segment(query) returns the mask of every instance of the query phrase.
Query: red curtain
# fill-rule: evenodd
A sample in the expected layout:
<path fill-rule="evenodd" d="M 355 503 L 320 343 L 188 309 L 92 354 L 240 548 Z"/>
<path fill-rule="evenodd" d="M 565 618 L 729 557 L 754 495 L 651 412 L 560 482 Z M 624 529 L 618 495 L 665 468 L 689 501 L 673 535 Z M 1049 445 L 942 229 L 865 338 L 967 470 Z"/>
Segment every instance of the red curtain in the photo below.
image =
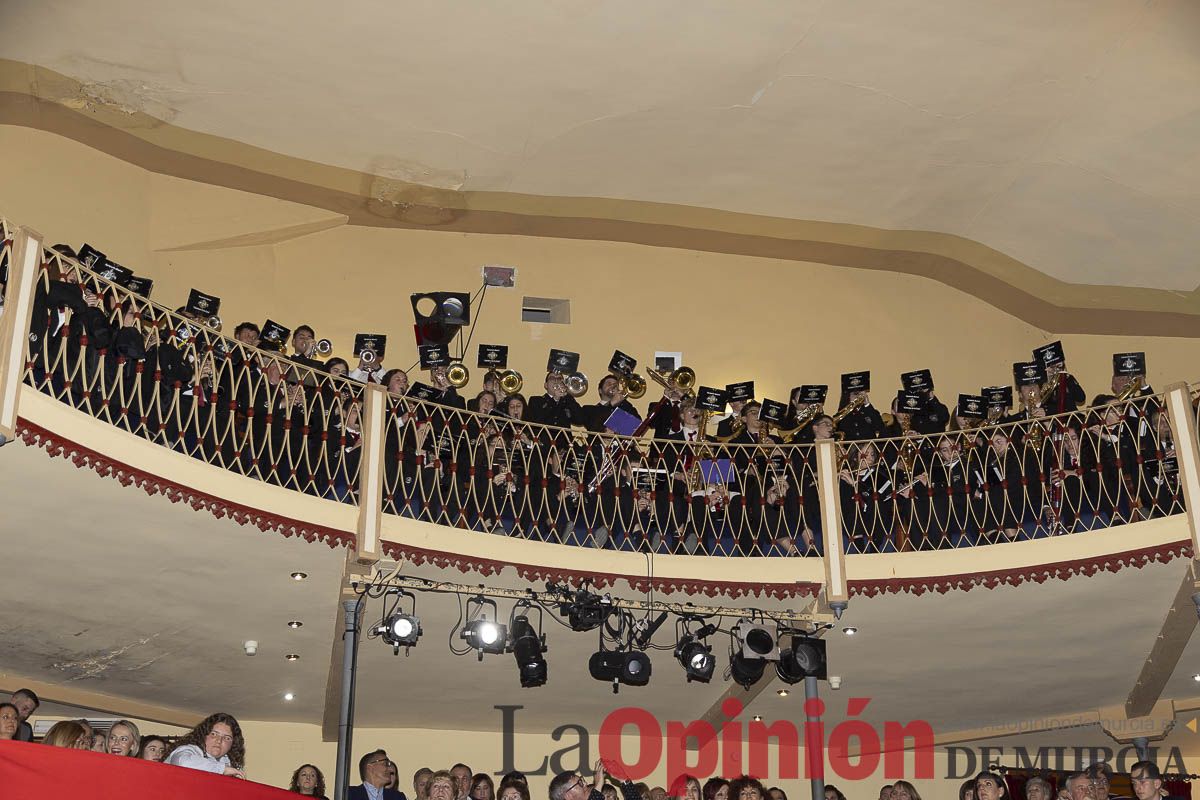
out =
<path fill-rule="evenodd" d="M 277 788 L 233 778 L 131 758 L 115 757 L 100 753 L 11 741 L 0 741 L 0 797 L 21 800 L 28 798 L 86 798 L 98 800 L 131 800 L 135 798 L 160 798 L 174 800 L 199 800 L 213 798 L 224 800 L 286 800 L 297 796 Z"/>

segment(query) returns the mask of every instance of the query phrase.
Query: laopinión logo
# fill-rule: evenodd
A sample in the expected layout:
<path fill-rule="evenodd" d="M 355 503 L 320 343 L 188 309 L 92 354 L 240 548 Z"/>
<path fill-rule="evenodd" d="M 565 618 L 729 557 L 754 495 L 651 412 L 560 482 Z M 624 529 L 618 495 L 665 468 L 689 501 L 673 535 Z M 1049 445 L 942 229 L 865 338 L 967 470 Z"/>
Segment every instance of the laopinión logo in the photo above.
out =
<path fill-rule="evenodd" d="M 654 773 L 665 762 L 668 783 L 687 773 L 702 780 L 715 775 L 729 776 L 747 774 L 760 778 L 788 779 L 826 777 L 826 754 L 830 772 L 844 780 L 863 780 L 876 774 L 882 765 L 884 779 L 934 779 L 934 732 L 927 721 L 885 722 L 881 732 L 861 717 L 870 702 L 869 698 L 849 698 L 845 719 L 826 732 L 824 722 L 779 720 L 769 723 L 756 719 L 746 722 L 740 719 L 744 706 L 735 698 L 725 700 L 721 708 L 725 719 L 718 728 L 705 720 L 662 722 L 646 709 L 629 706 L 613 710 L 602 722 L 598 737 L 599 757 L 619 766 L 622 775 L 637 781 Z M 502 767 L 498 775 L 515 769 L 534 776 L 573 770 L 590 775 L 592 733 L 583 725 L 567 724 L 556 727 L 551 735 L 556 742 L 574 738 L 574 743 L 542 758 L 539 765 L 518 764 L 516 750 L 516 712 L 525 706 L 493 706 L 502 713 Z M 827 707 L 819 698 L 805 701 L 804 710 L 807 717 L 822 717 Z M 637 742 L 635 759 L 626 761 L 622 744 L 630 736 Z M 906 771 L 907 752 L 912 752 L 912 772 Z M 770 760 L 772 739 L 776 746 L 775 765 Z M 806 756 L 800 765 L 801 746 Z"/>

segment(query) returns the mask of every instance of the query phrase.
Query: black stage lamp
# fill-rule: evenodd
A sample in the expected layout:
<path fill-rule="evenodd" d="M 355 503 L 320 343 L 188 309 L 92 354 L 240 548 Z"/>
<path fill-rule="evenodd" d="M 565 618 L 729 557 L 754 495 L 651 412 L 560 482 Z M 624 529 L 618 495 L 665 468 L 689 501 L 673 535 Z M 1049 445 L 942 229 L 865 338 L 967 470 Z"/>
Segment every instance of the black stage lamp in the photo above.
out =
<path fill-rule="evenodd" d="M 392 646 L 397 656 L 401 647 L 413 647 L 423 632 L 415 609 L 416 601 L 415 594 L 396 587 L 387 593 L 395 596 L 396 600 L 376 630 L 386 644 Z M 413 606 L 406 612 L 400 605 L 407 596 Z"/>
<path fill-rule="evenodd" d="M 731 654 L 730 661 L 731 676 L 736 683 L 747 689 L 762 678 L 766 665 L 766 661 L 760 658 L 748 659 L 741 653 L 736 651 Z"/>
<path fill-rule="evenodd" d="M 523 688 L 537 687 L 546 684 L 548 668 L 546 660 L 543 655 L 546 649 L 544 638 L 533 627 L 525 614 L 513 618 L 511 622 L 511 648 L 519 670 L 520 683 Z"/>
<path fill-rule="evenodd" d="M 507 631 L 505 626 L 497 622 L 497 604 L 492 600 L 480 596 L 467 600 L 467 612 L 468 620 L 465 624 L 461 636 L 478 654 L 479 660 L 482 661 L 484 653 L 501 654 L 505 652 L 507 641 Z M 490 618 L 483 615 L 483 606 L 491 606 L 492 614 Z M 470 606 L 475 603 L 474 613 Z"/>
<path fill-rule="evenodd" d="M 826 643 L 824 639 L 805 636 L 793 636 L 790 648 L 782 652 L 777 667 L 777 676 L 787 684 L 795 684 L 807 677 L 814 677 L 822 680 L 826 679 L 828 674 L 826 652 Z"/>
<path fill-rule="evenodd" d="M 742 656 L 748 660 L 760 659 L 773 660 L 778 660 L 779 654 L 777 643 L 778 635 L 778 626 L 774 623 L 759 622 L 749 619 L 743 619 L 735 625 L 733 632 L 738 645 L 735 649 L 740 650 Z"/>
<path fill-rule="evenodd" d="M 417 345 L 448 344 L 462 327 L 470 323 L 470 295 L 466 293 L 437 291 L 428 293 L 415 293 L 410 296 L 415 320 Z"/>
<path fill-rule="evenodd" d="M 681 639 L 675 649 L 675 656 L 684 669 L 688 682 L 696 681 L 708 684 L 712 677 L 715 669 L 715 658 L 711 651 L 711 647 L 696 640 L 694 636 L 688 634 Z"/>
<path fill-rule="evenodd" d="M 636 650 L 622 651 L 610 650 L 612 651 L 600 650 L 592 655 L 589 660 L 589 671 L 594 679 L 612 682 L 614 694 L 618 689 L 620 684 L 643 686 L 648 683 L 651 673 L 651 663 L 649 658 L 644 652 Z"/>

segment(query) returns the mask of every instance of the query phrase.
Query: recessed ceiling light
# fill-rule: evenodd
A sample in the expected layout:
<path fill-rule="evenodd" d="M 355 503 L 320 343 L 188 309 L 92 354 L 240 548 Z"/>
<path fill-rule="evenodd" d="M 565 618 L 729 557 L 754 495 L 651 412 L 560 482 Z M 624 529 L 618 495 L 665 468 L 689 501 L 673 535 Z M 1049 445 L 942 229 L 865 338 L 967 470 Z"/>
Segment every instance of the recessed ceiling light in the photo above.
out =
<path fill-rule="evenodd" d="M 1194 681 L 1200 682 L 1200 674 L 1195 674 L 1192 676 Z"/>
<path fill-rule="evenodd" d="M 285 655 L 285 659 L 290 662 L 293 662 L 299 660 L 300 654 L 290 653 Z"/>
<path fill-rule="evenodd" d="M 294 700 L 295 695 L 291 692 L 288 692 L 283 695 L 283 699 L 286 701 L 290 701 Z"/>
<path fill-rule="evenodd" d="M 288 628 L 297 629 L 303 626 L 303 622 L 296 620 L 292 620 L 287 623 Z"/>
<path fill-rule="evenodd" d="M 858 631 L 857 627 L 849 626 L 844 628 L 843 629 L 843 633 L 848 636 L 854 636 Z"/>
<path fill-rule="evenodd" d="M 302 581 L 309 577 L 307 573 L 301 571 L 297 571 L 291 573 L 290 577 L 296 581 Z"/>
<path fill-rule="evenodd" d="M 756 722 L 761 722 L 763 718 L 762 717 L 761 715 L 754 715 L 752 719 Z"/>
<path fill-rule="evenodd" d="M 789 695 L 789 690 L 785 689 L 777 689 L 777 695 L 781 697 L 785 697 Z"/>

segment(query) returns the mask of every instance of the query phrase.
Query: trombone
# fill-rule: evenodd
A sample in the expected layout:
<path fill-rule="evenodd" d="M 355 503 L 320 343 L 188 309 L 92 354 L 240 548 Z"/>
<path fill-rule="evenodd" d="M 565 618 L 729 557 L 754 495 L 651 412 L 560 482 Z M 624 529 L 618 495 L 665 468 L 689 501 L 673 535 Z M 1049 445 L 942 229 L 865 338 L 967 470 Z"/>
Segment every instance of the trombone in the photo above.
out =
<path fill-rule="evenodd" d="M 669 373 L 665 370 L 651 368 L 647 369 L 647 374 L 666 389 L 673 390 L 685 395 L 690 395 L 696 384 L 696 373 L 691 367 L 681 366 Z"/>

